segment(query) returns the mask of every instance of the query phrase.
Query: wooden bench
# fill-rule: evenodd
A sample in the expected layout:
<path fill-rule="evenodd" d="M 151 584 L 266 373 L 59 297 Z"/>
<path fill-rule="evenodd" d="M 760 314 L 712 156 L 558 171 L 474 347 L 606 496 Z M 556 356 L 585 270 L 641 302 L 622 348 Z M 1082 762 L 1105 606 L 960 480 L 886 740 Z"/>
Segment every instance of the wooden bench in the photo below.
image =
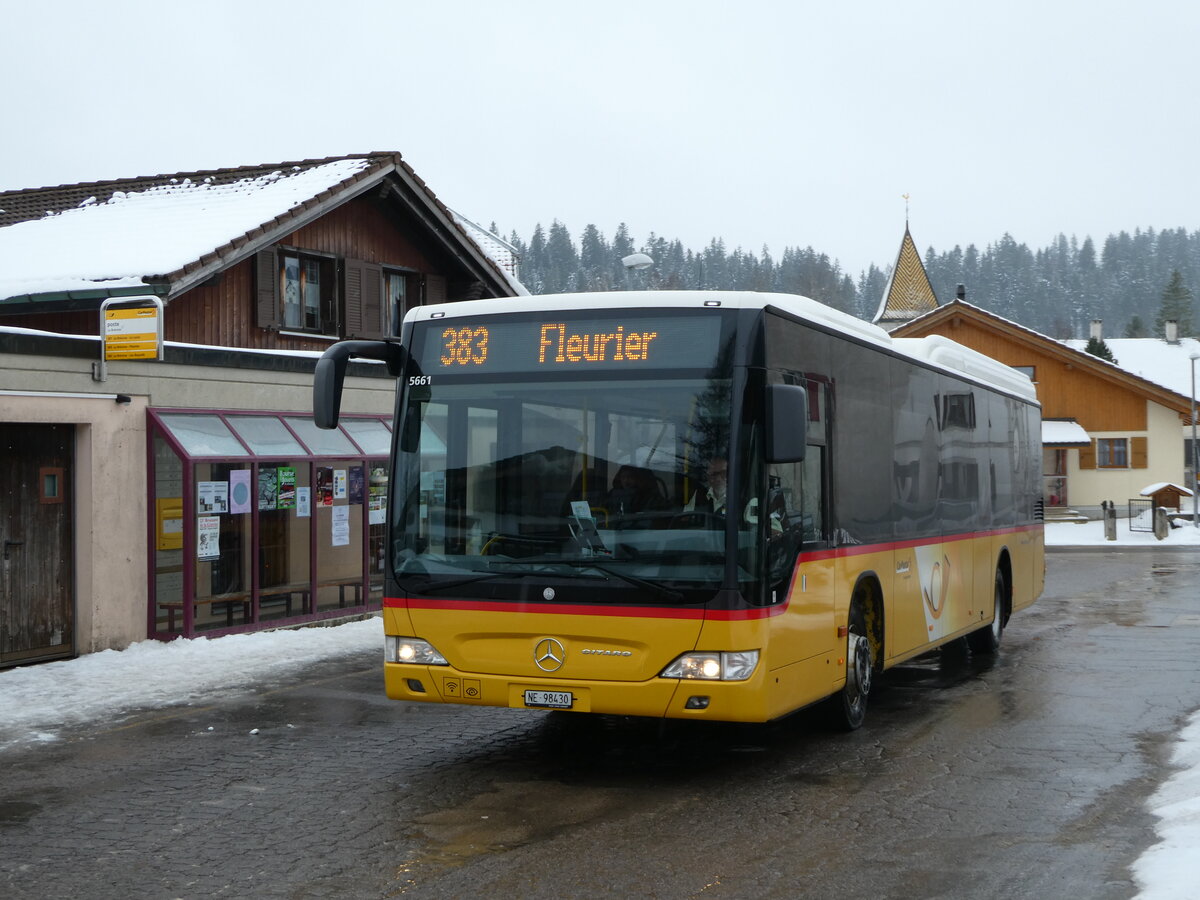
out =
<path fill-rule="evenodd" d="M 301 595 L 301 609 L 306 615 L 309 611 L 312 586 L 310 581 L 259 587 L 259 602 L 260 614 L 264 603 L 273 605 L 281 602 L 285 604 L 285 615 L 292 615 L 293 595 Z M 251 616 L 252 595 L 249 590 L 197 598 L 193 602 L 193 615 L 198 607 L 206 605 L 226 604 L 226 627 L 233 627 L 235 604 L 241 603 L 243 610 L 243 621 L 249 623 Z M 362 605 L 363 582 L 360 578 L 348 579 L 333 579 L 317 581 L 316 589 L 338 587 L 339 608 L 347 607 L 347 588 L 353 588 L 353 606 Z M 177 615 L 182 613 L 184 601 L 161 601 L 156 604 L 161 609 L 166 609 L 168 614 L 168 632 L 175 632 Z"/>
<path fill-rule="evenodd" d="M 250 619 L 251 596 L 250 592 L 244 591 L 198 598 L 193 601 L 193 614 L 198 606 L 226 603 L 226 625 L 232 627 L 235 604 L 242 603 L 243 611 L 243 617 L 246 622 Z M 159 601 L 157 606 L 168 611 L 168 631 L 175 632 L 176 613 L 182 613 L 183 601 Z"/>

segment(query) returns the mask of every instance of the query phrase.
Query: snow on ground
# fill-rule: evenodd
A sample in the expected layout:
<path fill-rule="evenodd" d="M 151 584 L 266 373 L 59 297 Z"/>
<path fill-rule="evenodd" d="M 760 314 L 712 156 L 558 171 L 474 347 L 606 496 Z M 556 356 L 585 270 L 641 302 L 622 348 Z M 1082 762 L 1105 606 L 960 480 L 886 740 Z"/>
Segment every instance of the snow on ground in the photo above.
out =
<path fill-rule="evenodd" d="M 63 727 L 116 719 L 135 709 L 172 707 L 210 701 L 214 690 L 249 692 L 265 680 L 276 679 L 313 662 L 374 650 L 382 654 L 382 623 L 378 617 L 337 626 L 158 642 L 145 640 L 122 651 L 104 651 L 69 660 L 0 671 L 0 750 L 58 740 Z M 1157 829 L 1160 841 L 1134 864 L 1134 875 L 1141 891 L 1138 900 L 1184 900 L 1195 896 L 1195 847 L 1200 846 L 1200 716 L 1197 712 L 1179 736 L 1172 762 L 1178 771 L 1150 798 L 1149 807 L 1160 820 Z M 1105 547 L 1110 549 L 1188 546 L 1200 545 L 1200 529 L 1186 526 L 1172 530 L 1167 540 L 1158 542 L 1149 534 L 1129 533 L 1126 521 L 1120 520 L 1117 542 L 1105 542 L 1102 523 L 1046 525 L 1046 542 L 1049 547 Z"/>
<path fill-rule="evenodd" d="M 1101 546 L 1116 550 L 1127 548 L 1170 548 L 1180 546 L 1200 546 L 1200 529 L 1193 527 L 1190 521 L 1170 530 L 1166 539 L 1162 541 L 1157 540 L 1151 532 L 1129 530 L 1129 519 L 1117 519 L 1116 541 L 1105 541 L 1102 521 L 1091 521 L 1083 524 L 1065 523 L 1046 523 L 1045 528 L 1045 543 L 1048 548 Z"/>
<path fill-rule="evenodd" d="M 1197 896 L 1195 880 L 1197 866 L 1195 858 L 1196 848 L 1200 846 L 1200 712 L 1193 715 L 1179 736 L 1171 762 L 1179 770 L 1158 789 L 1149 802 L 1150 809 L 1161 820 L 1156 828 L 1160 842 L 1144 853 L 1133 866 L 1133 874 L 1141 889 L 1137 900 L 1191 900 Z"/>
<path fill-rule="evenodd" d="M 232 635 L 215 638 L 176 639 L 168 643 L 151 640 L 135 643 L 123 651 L 107 650 L 72 659 L 0 671 L 0 751 L 19 745 L 58 740 L 60 728 L 88 722 L 112 720 L 133 709 L 159 708 L 211 701 L 214 689 L 227 693 L 251 689 L 269 679 L 276 679 L 313 662 L 374 648 L 378 650 L 381 663 L 383 646 L 382 619 L 374 618 L 335 626 Z"/>

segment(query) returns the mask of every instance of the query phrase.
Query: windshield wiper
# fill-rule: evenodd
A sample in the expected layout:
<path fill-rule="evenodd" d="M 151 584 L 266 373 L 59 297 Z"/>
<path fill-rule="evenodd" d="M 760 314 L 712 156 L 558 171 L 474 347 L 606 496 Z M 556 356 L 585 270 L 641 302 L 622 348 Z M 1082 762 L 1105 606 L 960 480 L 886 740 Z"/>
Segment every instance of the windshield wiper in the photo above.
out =
<path fill-rule="evenodd" d="M 650 591 L 675 602 L 680 602 L 686 599 L 684 594 L 651 581 L 613 570 L 590 559 L 563 559 L 562 564 L 572 566 L 593 568 L 607 576 L 623 581 L 627 583 Z"/>
<path fill-rule="evenodd" d="M 524 578 L 536 576 L 551 577 L 584 577 L 579 573 L 570 572 L 568 573 L 548 571 L 544 569 L 535 570 L 514 570 L 479 572 L 473 575 L 458 578 L 445 582 L 430 581 L 428 585 L 419 588 L 416 592 L 424 594 L 440 592 L 484 580 L 508 577 Z M 518 565 L 523 564 L 527 561 L 518 559 L 506 560 L 494 559 L 489 565 Z M 539 562 L 538 565 L 545 565 L 545 562 Z M 555 565 L 561 561 L 555 560 Z"/>
<path fill-rule="evenodd" d="M 431 581 L 426 585 L 417 589 L 415 593 L 426 594 L 436 593 L 475 582 L 496 578 L 517 576 L 524 577 L 535 573 L 526 572 L 487 572 L 443 582 Z"/>
<path fill-rule="evenodd" d="M 560 565 L 572 568 L 592 568 L 603 575 L 649 591 L 674 602 L 681 602 L 686 599 L 684 594 L 651 581 L 616 571 L 591 559 L 514 560 L 493 560 L 491 565 Z M 544 569 L 533 570 L 495 571 L 480 573 L 443 582 L 433 581 L 416 589 L 415 593 L 426 594 L 437 593 L 484 580 L 506 577 L 516 577 L 523 578 L 535 576 L 550 577 L 587 577 L 585 572 L 555 572 Z"/>

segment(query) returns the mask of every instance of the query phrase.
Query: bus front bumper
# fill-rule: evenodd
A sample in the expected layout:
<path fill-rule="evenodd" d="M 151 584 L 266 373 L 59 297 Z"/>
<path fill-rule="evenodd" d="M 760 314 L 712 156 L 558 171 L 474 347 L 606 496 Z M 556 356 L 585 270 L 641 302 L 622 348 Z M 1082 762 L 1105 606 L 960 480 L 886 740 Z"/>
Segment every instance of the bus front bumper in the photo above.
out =
<path fill-rule="evenodd" d="M 737 722 L 761 722 L 767 719 L 758 672 L 747 681 L 729 682 L 660 678 L 637 682 L 593 681 L 546 678 L 520 678 L 456 671 L 454 667 L 385 663 L 385 695 L 394 700 L 560 711 Z"/>

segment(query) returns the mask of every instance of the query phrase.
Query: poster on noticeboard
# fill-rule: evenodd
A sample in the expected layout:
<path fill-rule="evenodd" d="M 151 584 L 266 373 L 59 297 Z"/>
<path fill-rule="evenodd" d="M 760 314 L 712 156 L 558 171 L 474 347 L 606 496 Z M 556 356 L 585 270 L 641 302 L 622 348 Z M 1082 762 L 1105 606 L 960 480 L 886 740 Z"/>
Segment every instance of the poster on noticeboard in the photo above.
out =
<path fill-rule="evenodd" d="M 292 467 L 277 467 L 277 486 L 276 509 L 290 509 L 296 506 L 296 469 Z"/>
<path fill-rule="evenodd" d="M 220 531 L 220 516 L 199 516 L 197 523 L 197 559 L 206 560 L 216 559 L 220 557 L 219 539 Z"/>
<path fill-rule="evenodd" d="M 278 481 L 278 469 L 260 467 L 258 474 L 258 486 L 259 510 L 273 510 L 277 508 Z"/>
<path fill-rule="evenodd" d="M 333 506 L 334 470 L 330 467 L 317 467 L 316 472 L 316 492 L 315 501 L 317 506 Z"/>

